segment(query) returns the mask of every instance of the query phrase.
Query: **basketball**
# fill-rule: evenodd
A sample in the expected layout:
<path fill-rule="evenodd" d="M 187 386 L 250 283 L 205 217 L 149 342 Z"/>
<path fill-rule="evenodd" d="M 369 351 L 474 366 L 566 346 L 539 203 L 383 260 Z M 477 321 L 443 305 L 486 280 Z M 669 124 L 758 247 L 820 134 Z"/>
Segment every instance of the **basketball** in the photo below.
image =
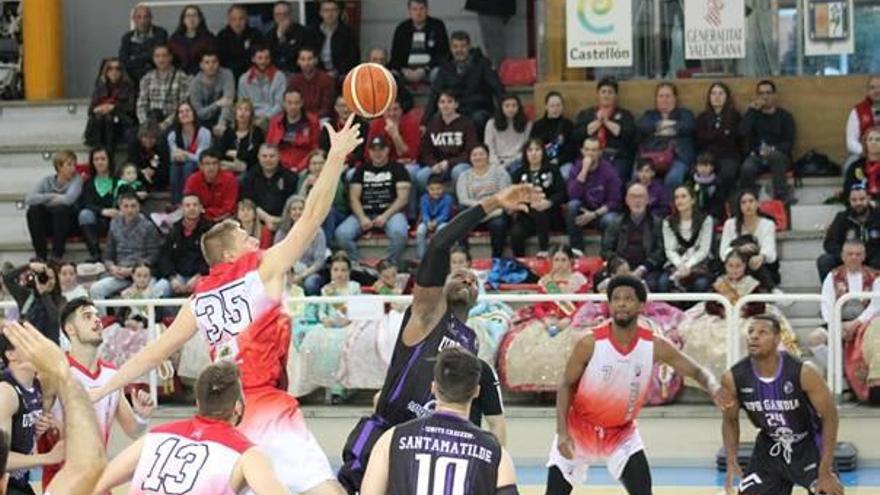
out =
<path fill-rule="evenodd" d="M 375 118 L 384 114 L 395 100 L 397 88 L 393 75 L 384 67 L 375 63 L 363 63 L 353 68 L 347 75 L 343 84 L 343 97 L 348 107 L 357 114 L 365 118 Z"/>

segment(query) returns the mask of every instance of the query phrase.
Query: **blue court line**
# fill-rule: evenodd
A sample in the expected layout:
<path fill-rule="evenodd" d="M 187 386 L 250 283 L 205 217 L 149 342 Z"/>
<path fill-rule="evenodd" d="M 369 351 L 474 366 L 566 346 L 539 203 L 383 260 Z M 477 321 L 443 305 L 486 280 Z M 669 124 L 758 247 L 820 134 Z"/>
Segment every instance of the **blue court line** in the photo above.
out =
<path fill-rule="evenodd" d="M 724 483 L 724 473 L 711 468 L 652 467 L 651 471 L 654 486 L 711 486 L 722 487 Z M 850 472 L 841 474 L 841 479 L 846 486 L 861 487 L 880 487 L 880 468 L 865 468 Z M 518 484 L 542 486 L 546 484 L 547 469 L 542 466 L 518 466 L 517 471 Z M 614 485 L 618 483 L 608 472 L 603 465 L 589 468 L 587 485 L 598 485 L 603 486 Z"/>

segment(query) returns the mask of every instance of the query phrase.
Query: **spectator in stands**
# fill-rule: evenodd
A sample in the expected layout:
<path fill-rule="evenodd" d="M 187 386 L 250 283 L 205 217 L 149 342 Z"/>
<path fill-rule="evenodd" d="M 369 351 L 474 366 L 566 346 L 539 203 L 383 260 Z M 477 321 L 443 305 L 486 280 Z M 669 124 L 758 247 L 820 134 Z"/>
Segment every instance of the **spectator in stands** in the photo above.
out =
<path fill-rule="evenodd" d="M 388 52 L 383 48 L 376 47 L 370 50 L 367 58 L 367 62 L 374 63 L 384 66 L 389 69 L 394 77 L 397 87 L 397 98 L 400 103 L 405 113 L 413 109 L 414 105 L 413 96 L 410 90 L 405 85 L 404 77 L 397 71 L 392 70 L 388 63 Z"/>
<path fill-rule="evenodd" d="M 522 148 L 521 155 L 522 168 L 513 176 L 513 184 L 530 184 L 542 190 L 544 197 L 541 201 L 531 204 L 528 212 L 514 212 L 511 222 L 510 242 L 514 256 L 526 256 L 526 240 L 537 233 L 539 250 L 538 256 L 547 256 L 549 248 L 549 237 L 551 229 L 562 227 L 560 208 L 566 201 L 566 185 L 557 167 L 550 165 L 544 150 L 544 143 L 536 138 L 530 138 Z"/>
<path fill-rule="evenodd" d="M 310 151 L 318 147 L 320 130 L 318 121 L 315 117 L 304 112 L 303 107 L 304 103 L 302 93 L 295 89 L 289 89 L 285 92 L 283 101 L 284 112 L 276 116 L 270 121 L 267 133 L 266 142 L 277 147 L 280 153 L 282 166 L 298 173 L 307 167 L 306 159 Z"/>
<path fill-rule="evenodd" d="M 249 69 L 251 58 L 251 49 L 262 43 L 262 35 L 259 30 L 248 25 L 248 13 L 245 5 L 233 4 L 227 9 L 227 25 L 217 33 L 217 48 L 221 65 L 232 71 L 236 84 L 242 75 Z"/>
<path fill-rule="evenodd" d="M 118 199 L 119 214 L 111 222 L 109 230 L 107 250 L 103 261 L 107 269 L 108 275 L 91 285 L 90 294 L 93 299 L 106 299 L 130 286 L 133 269 L 137 264 L 145 262 L 153 264 L 158 260 L 162 243 L 162 237 L 157 227 L 141 212 L 139 199 L 133 193 L 123 193 Z M 167 281 L 161 280 L 160 286 L 164 295 L 170 295 L 170 287 Z"/>
<path fill-rule="evenodd" d="M 627 183 L 633 176 L 633 163 L 636 146 L 637 129 L 633 115 L 627 110 L 618 106 L 618 84 L 616 80 L 611 78 L 604 78 L 597 83 L 597 106 L 591 107 L 581 111 L 575 119 L 572 140 L 579 145 L 583 143 L 585 137 L 589 136 L 597 139 L 605 157 L 610 161 L 615 168 L 621 181 Z"/>
<path fill-rule="evenodd" d="M 433 72 L 444 62 L 448 59 L 450 54 L 449 41 L 446 28 L 443 21 L 428 15 L 428 0 L 407 0 L 409 19 L 400 23 L 396 28 L 393 37 L 389 67 L 393 71 L 401 73 L 406 82 L 411 83 L 431 82 Z"/>
<path fill-rule="evenodd" d="M 250 199 L 243 199 L 238 202 L 235 218 L 247 235 L 258 240 L 260 249 L 266 249 L 272 246 L 273 240 L 273 230 L 261 220 L 258 214 L 258 208 L 254 201 Z M 280 222 L 280 216 L 277 221 Z"/>
<path fill-rule="evenodd" d="M 52 258 L 62 259 L 64 255 L 66 240 L 75 227 L 77 218 L 76 204 L 82 191 L 83 179 L 76 171 L 76 155 L 71 151 L 66 150 L 55 153 L 53 159 L 54 175 L 45 176 L 25 198 L 25 203 L 28 207 L 26 214 L 28 229 L 35 254 L 39 260 L 46 260 L 48 253 L 47 245 L 48 237 L 52 236 Z"/>
<path fill-rule="evenodd" d="M 582 141 L 581 157 L 575 161 L 567 179 L 566 186 L 569 199 L 564 214 L 567 232 L 572 248 L 582 254 L 584 247 L 583 228 L 596 228 L 604 232 L 615 219 L 621 207 L 622 199 L 622 183 L 613 165 L 602 153 L 598 138 L 588 137 Z"/>
<path fill-rule="evenodd" d="M 666 261 L 663 244 L 661 221 L 647 212 L 648 198 L 648 191 L 642 184 L 635 182 L 628 186 L 625 198 L 626 212 L 614 220 L 603 233 L 601 244 L 601 255 L 606 262 L 614 257 L 619 257 L 627 261 L 630 267 L 634 267 L 633 275 L 644 280 L 650 289 L 655 292 L 668 292 L 669 287 L 662 284 L 668 281 L 660 277 Z"/>
<path fill-rule="evenodd" d="M 335 131 L 339 131 L 344 127 L 347 120 L 353 112 L 348 106 L 341 95 L 336 98 L 329 119 L 328 123 Z M 354 167 L 358 166 L 367 157 L 365 153 L 365 147 L 362 143 L 346 158 L 346 163 L 349 167 L 346 178 L 350 180 L 350 176 L 354 171 Z M 321 127 L 318 143 L 320 148 L 325 154 L 329 152 L 331 145 L 330 136 L 326 128 Z M 358 115 L 354 115 L 354 123 L 360 125 L 361 129 L 367 129 L 369 125 L 367 121 Z"/>
<path fill-rule="evenodd" d="M 456 182 L 455 189 L 458 202 L 461 208 L 469 208 L 477 204 L 482 200 L 498 192 L 511 185 L 511 178 L 505 169 L 499 165 L 491 165 L 488 147 L 484 144 L 475 144 L 469 154 L 471 167 L 465 170 Z M 508 221 L 503 211 L 499 209 L 483 219 L 490 233 L 491 250 L 493 259 L 502 257 L 506 241 Z"/>
<path fill-rule="evenodd" d="M 128 163 L 122 166 L 119 170 L 114 193 L 114 198 L 123 192 L 128 191 L 135 193 L 143 202 L 148 195 L 144 183 L 140 180 L 138 171 L 136 165 Z"/>
<path fill-rule="evenodd" d="M 304 111 L 313 114 L 319 118 L 325 118 L 329 116 L 336 94 L 336 80 L 318 67 L 319 60 L 315 48 L 306 46 L 300 49 L 297 58 L 297 64 L 299 71 L 291 76 L 286 88 L 297 90 L 303 96 Z"/>
<path fill-rule="evenodd" d="M 640 183 L 645 186 L 649 194 L 649 200 L 648 209 L 651 214 L 661 219 L 665 218 L 669 213 L 669 196 L 666 191 L 663 181 L 657 177 L 654 168 L 654 163 L 650 160 L 643 158 L 637 158 L 635 162 L 635 181 Z"/>
<path fill-rule="evenodd" d="M 220 66 L 219 56 L 214 51 L 206 51 L 201 55 L 200 70 L 196 76 L 191 80 L 189 88 L 189 100 L 196 112 L 197 118 L 201 125 L 213 131 L 214 135 L 218 137 L 222 136 L 232 119 L 232 107 L 235 100 L 235 80 L 230 70 Z"/>
<path fill-rule="evenodd" d="M 301 24 L 294 21 L 291 16 L 291 6 L 289 2 L 282 0 L 275 2 L 273 9 L 273 22 L 266 36 L 276 67 L 289 74 L 297 71 L 296 60 L 300 49 L 307 46 L 318 47 L 317 35 Z"/>
<path fill-rule="evenodd" d="M 218 147 L 224 157 L 220 165 L 225 169 L 239 174 L 257 167 L 259 163 L 258 158 L 259 147 L 265 142 L 265 131 L 256 125 L 253 103 L 246 98 L 237 100 L 234 109 L 234 117 L 233 124 L 226 129 L 219 142 Z"/>
<path fill-rule="evenodd" d="M 568 177 L 573 163 L 576 157 L 576 143 L 572 140 L 573 122 L 564 116 L 564 102 L 561 94 L 555 91 L 551 91 L 546 95 L 544 104 L 545 112 L 543 117 L 534 122 L 530 136 L 541 139 L 545 143 L 546 153 L 551 164 L 559 168 L 563 177 Z"/>
<path fill-rule="evenodd" d="M 176 65 L 179 69 L 191 76 L 195 75 L 199 70 L 199 66 L 202 56 L 206 52 L 216 52 L 216 39 L 207 27 L 203 13 L 197 5 L 186 5 L 181 12 L 178 25 L 175 31 L 171 36 L 168 43 L 169 48 L 174 57 Z"/>
<path fill-rule="evenodd" d="M 160 251 L 157 273 L 168 280 L 172 293 L 177 296 L 185 296 L 192 293 L 201 276 L 207 273 L 208 268 L 201 249 L 201 236 L 210 229 L 212 224 L 203 216 L 203 210 L 199 197 L 193 194 L 185 194 L 181 202 L 182 218 L 174 223 Z"/>
<path fill-rule="evenodd" d="M 238 95 L 240 99 L 246 98 L 253 103 L 256 122 L 258 126 L 265 128 L 270 120 L 282 112 L 286 80 L 284 73 L 273 65 L 270 50 L 267 46 L 261 45 L 253 46 L 252 67 L 239 78 L 238 89 Z"/>
<path fill-rule="evenodd" d="M 170 167 L 170 154 L 167 141 L 161 137 L 162 132 L 156 123 L 148 122 L 141 124 L 138 129 L 136 138 L 129 143 L 126 163 L 134 163 L 138 167 L 139 174 L 149 190 L 160 190 L 165 188 L 168 183 Z"/>
<path fill-rule="evenodd" d="M 472 50 L 469 35 L 461 30 L 452 33 L 450 46 L 452 58 L 442 63 L 433 82 L 430 100 L 425 117 L 425 123 L 429 120 L 435 110 L 440 96 L 443 92 L 451 91 L 459 96 L 459 111 L 473 120 L 478 131 L 482 133 L 488 120 L 495 112 L 496 104 L 504 95 L 504 88 L 490 62 L 477 47 Z"/>
<path fill-rule="evenodd" d="M 523 166 L 523 162 L 520 160 L 524 146 L 531 132 L 532 124 L 526 116 L 520 99 L 517 95 L 508 94 L 501 99 L 501 103 L 493 118 L 486 123 L 484 134 L 484 141 L 490 149 L 490 160 L 494 163 L 502 165 L 513 175 Z"/>
<path fill-rule="evenodd" d="M 211 146 L 212 139 L 211 133 L 207 128 L 200 126 L 197 120 L 193 106 L 186 101 L 178 105 L 174 125 L 167 138 L 170 155 L 170 183 L 172 203 L 176 205 L 180 202 L 186 179 L 197 169 L 200 155 Z"/>
<path fill-rule="evenodd" d="M 321 273 L 324 269 L 327 256 L 327 244 L 323 230 L 319 230 L 309 246 L 297 262 L 294 268 L 293 283 L 303 287 L 306 295 L 311 296 L 320 295 L 321 287 L 325 284 Z M 284 239 L 295 223 L 301 218 L 305 203 L 305 197 L 293 194 L 286 202 L 281 221 L 274 237 L 274 242 L 277 243 Z"/>
<path fill-rule="evenodd" d="M 853 107 L 848 117 L 846 129 L 846 139 L 848 156 L 844 168 L 845 173 L 851 164 L 866 153 L 863 144 L 863 137 L 870 128 L 880 125 L 880 75 L 872 75 L 868 80 L 866 97 Z"/>
<path fill-rule="evenodd" d="M 142 5 L 137 5 L 132 11 L 131 21 L 135 28 L 123 35 L 119 51 L 119 58 L 127 74 L 135 84 L 139 83 L 143 76 L 153 69 L 153 60 L 154 48 L 159 45 L 164 45 L 167 41 L 168 36 L 166 30 L 152 23 L 152 13 L 149 7 Z"/>
<path fill-rule="evenodd" d="M 409 200 L 410 188 L 409 174 L 401 164 L 389 161 L 389 145 L 383 138 L 374 138 L 369 144 L 369 159 L 355 171 L 351 181 L 349 194 L 352 214 L 338 226 L 335 233 L 337 244 L 345 250 L 351 260 L 357 261 L 361 258 L 355 241 L 360 235 L 373 229 L 383 229 L 389 239 L 388 254 L 386 258 L 396 265 L 400 265 L 400 259 L 407 244 L 409 225 L 404 212 Z"/>
<path fill-rule="evenodd" d="M 71 301 L 75 298 L 80 297 L 88 297 L 88 290 L 78 281 L 77 266 L 74 262 L 68 261 L 63 261 L 57 267 L 58 283 L 60 287 L 61 294 L 66 301 Z"/>
<path fill-rule="evenodd" d="M 862 185 L 870 197 L 875 200 L 880 199 L 880 125 L 866 130 L 863 136 L 863 155 L 851 163 L 845 174 L 844 185 L 844 193 L 846 194 L 850 189 L 856 185 Z"/>
<path fill-rule="evenodd" d="M 667 278 L 659 285 L 691 292 L 709 292 L 713 282 L 712 269 L 710 265 L 714 227 L 714 222 L 710 215 L 696 208 L 695 194 L 689 186 L 678 186 L 674 192 L 674 208 L 672 214 L 662 221 L 663 244 L 668 265 L 660 278 Z"/>
<path fill-rule="evenodd" d="M 19 311 L 20 319 L 31 323 L 47 338 L 58 345 L 60 336 L 60 324 L 59 319 L 61 308 L 65 305 L 65 300 L 61 293 L 60 285 L 57 280 L 56 270 L 52 265 L 37 261 L 26 264 L 3 274 L 2 280 L 6 289 L 15 301 Z"/>
<path fill-rule="evenodd" d="M 720 258 L 725 259 L 733 249 L 748 257 L 748 273 L 758 280 L 768 290 L 774 288 L 780 283 L 779 264 L 777 256 L 775 223 L 773 219 L 760 211 L 756 193 L 750 190 L 744 190 L 739 193 L 734 209 L 734 216 L 725 221 L 722 232 L 719 250 Z"/>
<path fill-rule="evenodd" d="M 794 119 L 789 112 L 776 106 L 776 86 L 771 80 L 761 80 L 756 87 L 756 97 L 751 103 L 740 124 L 740 135 L 745 141 L 749 153 L 742 165 L 740 173 L 740 188 L 755 188 L 758 175 L 771 171 L 773 184 L 773 196 L 790 204 L 796 201 L 786 182 L 786 173 L 791 163 L 796 130 Z"/>
<path fill-rule="evenodd" d="M 428 183 L 427 192 L 422 195 L 419 201 L 420 210 L 418 225 L 416 232 L 417 252 L 417 259 L 421 260 L 425 255 L 429 238 L 444 227 L 451 218 L 454 200 L 451 195 L 445 192 L 445 186 L 442 177 L 434 175 L 430 178 Z"/>
<path fill-rule="evenodd" d="M 866 246 L 859 238 L 845 240 L 840 254 L 843 264 L 829 272 L 823 279 L 822 288 L 821 315 L 827 325 L 832 325 L 833 306 L 837 300 L 847 293 L 856 292 L 880 292 L 880 277 L 874 269 L 865 264 L 866 256 Z M 870 299 L 854 299 L 844 304 L 842 308 L 842 340 L 851 341 L 856 335 L 859 326 L 867 326 L 876 316 L 880 315 L 880 300 Z"/>
<path fill-rule="evenodd" d="M 741 121 L 741 116 L 737 110 L 729 87 L 724 82 L 713 82 L 708 91 L 705 111 L 697 117 L 696 126 L 697 149 L 698 153 L 711 153 L 714 158 L 714 171 L 718 178 L 718 185 L 725 189 L 720 193 L 726 198 L 732 192 L 738 179 L 740 166 L 742 162 L 742 148 L 738 129 Z"/>
<path fill-rule="evenodd" d="M 723 222 L 726 218 L 727 188 L 721 184 L 718 176 L 715 172 L 715 163 L 714 156 L 708 152 L 698 154 L 694 172 L 687 182 L 694 192 L 696 204 L 698 209 L 711 216 L 716 223 Z"/>
<path fill-rule="evenodd" d="M 420 192 L 426 189 L 428 178 L 432 175 L 440 175 L 447 179 L 451 179 L 454 186 L 459 176 L 470 167 L 467 161 L 469 152 L 477 143 L 477 132 L 472 120 L 458 112 L 458 100 L 452 92 L 448 91 L 441 92 L 436 104 L 439 113 L 428 121 L 420 148 L 422 167 L 417 174 L 417 180 Z"/>
<path fill-rule="evenodd" d="M 257 214 L 260 220 L 272 230 L 276 230 L 281 218 L 283 206 L 288 198 L 297 192 L 297 174 L 280 166 L 280 155 L 277 147 L 269 144 L 263 144 L 259 150 L 259 167 L 250 170 L 241 178 L 240 193 L 240 199 L 251 199 L 257 206 Z"/>
<path fill-rule="evenodd" d="M 347 179 L 338 182 L 331 210 L 321 226 L 328 244 L 335 243 L 335 228 L 349 215 L 349 201 L 346 189 L 347 183 L 353 175 L 355 169 L 350 169 L 346 173 Z M 309 168 L 300 176 L 299 181 L 298 195 L 307 198 L 319 175 L 326 161 L 326 154 L 322 149 L 312 150 L 308 158 Z"/>
<path fill-rule="evenodd" d="M 140 86 L 137 103 L 137 118 L 141 124 L 151 122 L 158 124 L 163 133 L 169 129 L 175 120 L 175 111 L 178 105 L 187 99 L 190 79 L 185 73 L 175 68 L 172 64 L 172 55 L 167 45 L 157 45 L 153 51 L 153 60 L 156 68 L 145 75 L 140 81 Z"/>
<path fill-rule="evenodd" d="M 419 122 L 413 113 L 405 113 L 398 94 L 398 97 L 382 117 L 372 120 L 369 125 L 367 136 L 367 143 L 375 137 L 381 137 L 391 144 L 390 149 L 390 159 L 406 166 L 413 180 L 419 166 L 418 162 L 421 136 L 419 130 Z"/>
<path fill-rule="evenodd" d="M 136 91 L 127 75 L 123 72 L 121 64 L 118 58 L 113 57 L 102 60 L 100 72 L 93 91 L 88 114 L 88 119 L 84 137 L 87 146 L 103 146 L 114 150 L 118 142 L 126 142 L 130 139 L 136 125 L 135 107 L 136 103 Z"/>
<path fill-rule="evenodd" d="M 220 164 L 223 155 L 218 151 L 211 148 L 201 153 L 199 160 L 199 170 L 188 177 L 184 189 L 184 194 L 188 195 L 193 194 L 199 197 L 206 219 L 215 223 L 230 217 L 234 214 L 239 190 L 239 184 L 234 174 L 227 170 L 222 170 Z"/>
<path fill-rule="evenodd" d="M 321 0 L 319 7 L 321 22 L 317 30 L 317 51 L 323 70 L 335 80 L 343 77 L 360 61 L 360 53 L 359 40 L 355 35 L 352 29 L 340 19 L 341 10 L 340 3 L 335 0 Z"/>
<path fill-rule="evenodd" d="M 675 85 L 668 82 L 661 82 L 655 88 L 655 108 L 644 113 L 637 123 L 637 127 L 642 137 L 641 150 L 646 151 L 670 150 L 672 154 L 671 160 L 665 173 L 664 182 L 669 192 L 682 183 L 690 170 L 695 160 L 694 138 L 695 122 L 693 113 L 688 109 L 678 106 L 678 93 Z M 655 163 L 657 169 L 659 164 Z"/>
<path fill-rule="evenodd" d="M 876 269 L 880 269 L 880 211 L 870 203 L 870 198 L 863 185 L 857 185 L 849 190 L 847 207 L 845 211 L 838 212 L 827 229 L 823 245 L 824 253 L 817 259 L 817 264 L 820 280 L 824 280 L 827 274 L 842 263 L 840 253 L 845 242 L 849 240 L 859 240 L 866 244 L 866 256 L 867 264 Z"/>
<path fill-rule="evenodd" d="M 111 221 L 119 212 L 116 208 L 115 194 L 116 182 L 113 171 L 109 151 L 105 148 L 99 147 L 91 149 L 89 157 L 90 178 L 86 181 L 81 194 L 79 204 L 78 223 L 89 252 L 91 262 L 99 262 L 101 258 L 99 236 L 106 235 Z"/>

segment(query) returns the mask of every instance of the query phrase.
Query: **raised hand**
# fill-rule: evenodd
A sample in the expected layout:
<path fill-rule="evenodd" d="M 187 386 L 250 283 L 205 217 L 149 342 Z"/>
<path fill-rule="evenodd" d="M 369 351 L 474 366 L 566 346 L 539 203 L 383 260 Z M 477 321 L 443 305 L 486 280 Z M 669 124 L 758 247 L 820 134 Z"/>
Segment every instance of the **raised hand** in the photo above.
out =
<path fill-rule="evenodd" d="M 354 112 L 347 119 L 343 128 L 338 131 L 334 130 L 330 124 L 325 122 L 324 126 L 329 135 L 330 143 L 330 153 L 339 153 L 346 156 L 355 150 L 363 141 L 360 131 L 360 124 L 354 124 Z"/>
<path fill-rule="evenodd" d="M 70 375 L 70 368 L 66 357 L 59 347 L 40 333 L 37 329 L 27 322 L 23 324 L 14 322 L 8 322 L 4 330 L 5 334 L 23 360 L 32 364 L 35 368 L 41 379 L 54 385 L 67 379 Z"/>
<path fill-rule="evenodd" d="M 131 397 L 132 399 L 132 408 L 135 413 L 142 418 L 147 418 L 151 417 L 155 405 L 149 393 L 143 390 L 138 389 L 132 393 Z"/>
<path fill-rule="evenodd" d="M 508 187 L 496 194 L 496 199 L 501 203 L 501 207 L 509 211 L 517 211 L 528 212 L 530 206 L 539 203 L 544 199 L 544 195 L 541 189 L 529 184 L 521 184 Z"/>

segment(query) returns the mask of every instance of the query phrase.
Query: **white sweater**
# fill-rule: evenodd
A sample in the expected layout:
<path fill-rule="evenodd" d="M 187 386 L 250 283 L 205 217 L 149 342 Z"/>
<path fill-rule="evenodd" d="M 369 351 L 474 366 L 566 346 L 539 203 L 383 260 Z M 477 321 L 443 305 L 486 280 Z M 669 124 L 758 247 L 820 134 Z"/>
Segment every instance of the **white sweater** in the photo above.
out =
<path fill-rule="evenodd" d="M 486 125 L 484 135 L 484 140 L 490 152 L 490 163 L 506 166 L 508 164 L 521 157 L 522 147 L 528 139 L 532 126 L 532 122 L 527 122 L 526 126 L 523 132 L 519 133 L 515 131 L 512 124 L 507 127 L 504 131 L 498 131 L 495 127 L 495 119 L 491 118 Z"/>
<path fill-rule="evenodd" d="M 700 228 L 699 236 L 695 244 L 691 247 L 683 254 L 678 254 L 678 239 L 675 235 L 670 223 L 669 218 L 664 219 L 662 225 L 662 230 L 666 257 L 671 265 L 677 268 L 685 265 L 688 269 L 692 268 L 704 260 L 709 256 L 712 242 L 713 220 L 711 216 L 706 216 Z M 686 239 L 691 238 L 693 231 L 693 222 L 689 220 L 680 222 L 680 228 L 682 237 Z"/>
<path fill-rule="evenodd" d="M 759 244 L 760 252 L 766 263 L 774 263 L 777 259 L 775 225 L 773 221 L 761 216 L 754 232 L 748 232 L 744 231 L 740 234 L 751 234 L 755 236 Z M 730 245 L 732 241 L 739 237 L 736 232 L 736 218 L 729 218 L 725 222 L 723 227 L 719 250 L 721 260 L 725 260 L 727 256 L 732 250 Z"/>

